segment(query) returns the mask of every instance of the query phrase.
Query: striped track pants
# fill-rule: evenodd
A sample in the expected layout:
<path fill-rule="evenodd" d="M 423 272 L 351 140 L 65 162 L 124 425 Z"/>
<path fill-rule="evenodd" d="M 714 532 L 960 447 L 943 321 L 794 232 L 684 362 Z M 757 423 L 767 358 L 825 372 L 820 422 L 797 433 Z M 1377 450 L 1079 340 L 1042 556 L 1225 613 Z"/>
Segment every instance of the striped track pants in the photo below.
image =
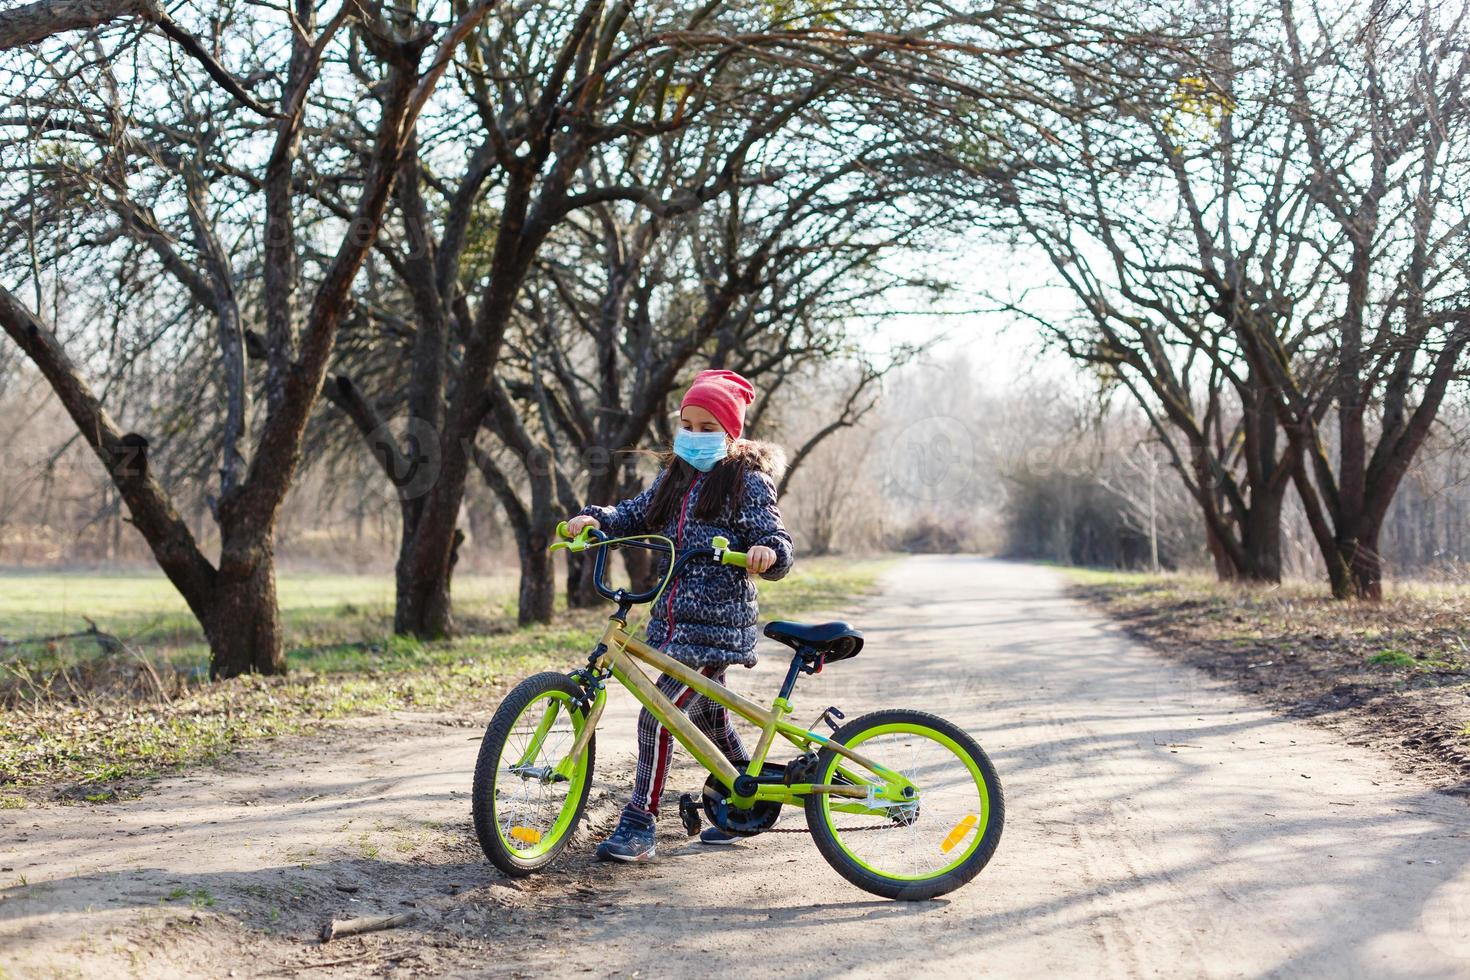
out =
<path fill-rule="evenodd" d="M 673 737 L 645 707 L 640 712 L 637 726 L 638 760 L 632 797 L 626 809 L 656 817 L 670 761 L 673 744 Z M 658 689 L 688 715 L 698 728 L 712 739 L 726 758 L 742 768 L 749 758 L 738 733 L 733 725 L 727 708 L 696 692 L 674 677 L 662 674 L 657 683 Z M 725 666 L 716 665 L 702 669 L 704 674 L 719 683 L 724 683 Z"/>

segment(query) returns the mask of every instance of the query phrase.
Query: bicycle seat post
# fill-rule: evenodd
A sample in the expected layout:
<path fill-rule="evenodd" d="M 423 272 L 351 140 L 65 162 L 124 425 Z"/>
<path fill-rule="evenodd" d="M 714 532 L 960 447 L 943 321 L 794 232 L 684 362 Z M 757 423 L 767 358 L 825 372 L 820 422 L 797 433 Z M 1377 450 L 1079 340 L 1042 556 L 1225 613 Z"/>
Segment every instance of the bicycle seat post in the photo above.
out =
<path fill-rule="evenodd" d="M 794 686 L 805 662 L 805 655 L 799 649 L 793 656 L 789 667 L 778 694 L 778 698 L 783 701 L 788 701 L 794 690 Z"/>

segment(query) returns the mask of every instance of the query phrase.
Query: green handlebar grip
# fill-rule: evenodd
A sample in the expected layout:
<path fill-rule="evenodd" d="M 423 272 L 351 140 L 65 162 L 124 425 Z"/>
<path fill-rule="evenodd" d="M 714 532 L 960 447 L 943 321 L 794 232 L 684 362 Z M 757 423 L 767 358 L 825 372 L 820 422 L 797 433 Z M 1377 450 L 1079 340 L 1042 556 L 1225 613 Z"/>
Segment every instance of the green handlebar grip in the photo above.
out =
<path fill-rule="evenodd" d="M 714 536 L 711 540 L 711 546 L 720 556 L 721 563 L 741 567 L 748 567 L 747 554 L 728 550 L 729 540 L 723 536 Z"/>
<path fill-rule="evenodd" d="M 574 537 L 570 533 L 567 520 L 557 523 L 555 531 L 556 536 L 561 539 L 551 544 L 548 550 L 555 551 L 562 548 L 566 548 L 573 552 L 587 551 L 591 529 L 590 525 Z"/>

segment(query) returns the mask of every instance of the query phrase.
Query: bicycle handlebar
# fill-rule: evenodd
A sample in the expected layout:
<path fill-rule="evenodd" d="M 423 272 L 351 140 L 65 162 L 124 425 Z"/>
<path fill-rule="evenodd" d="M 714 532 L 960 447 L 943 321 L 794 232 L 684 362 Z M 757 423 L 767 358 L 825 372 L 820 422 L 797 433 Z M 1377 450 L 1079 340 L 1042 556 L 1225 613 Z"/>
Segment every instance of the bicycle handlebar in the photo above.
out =
<path fill-rule="evenodd" d="M 663 546 L 633 537 L 625 538 L 612 538 L 600 530 L 589 525 L 575 536 L 571 536 L 568 522 L 562 521 L 556 526 L 556 536 L 561 539 L 550 546 L 551 552 L 564 547 L 572 552 L 582 552 L 592 548 L 596 549 L 593 583 L 599 594 L 613 601 L 624 601 L 635 604 L 649 602 L 657 597 L 663 586 L 662 582 L 645 592 L 637 593 L 611 589 L 605 584 L 604 576 L 608 546 L 618 545 L 642 548 L 646 550 L 669 553 L 674 563 L 664 580 L 671 581 L 688 561 L 702 557 L 711 557 L 720 563 L 744 568 L 748 567 L 748 553 L 729 550 L 729 540 L 722 536 L 712 537 L 709 547 L 687 549 L 676 557 L 671 546 Z"/>

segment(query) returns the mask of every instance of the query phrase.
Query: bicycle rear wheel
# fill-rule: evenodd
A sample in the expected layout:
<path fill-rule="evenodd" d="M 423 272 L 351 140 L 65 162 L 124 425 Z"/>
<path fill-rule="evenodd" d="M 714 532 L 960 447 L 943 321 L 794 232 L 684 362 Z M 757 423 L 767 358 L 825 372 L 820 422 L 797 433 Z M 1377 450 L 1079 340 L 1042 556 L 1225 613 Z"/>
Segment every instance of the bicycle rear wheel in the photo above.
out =
<path fill-rule="evenodd" d="M 482 741 L 472 789 L 472 813 L 477 838 L 487 858 L 506 874 L 519 878 L 546 866 L 566 847 L 581 817 L 590 789 L 595 756 L 595 734 L 568 774 L 555 772 L 586 725 L 586 715 L 574 705 L 582 690 L 564 674 L 546 672 L 529 677 L 510 692 L 495 713 Z"/>
<path fill-rule="evenodd" d="M 824 858 L 848 881 L 871 893 L 898 900 L 926 900 L 959 888 L 980 872 L 994 854 L 1005 822 L 1003 791 L 991 762 L 973 738 L 951 723 L 925 712 L 898 709 L 877 712 L 854 719 L 834 733 L 832 740 L 911 780 L 918 792 L 913 800 L 900 803 L 818 794 L 809 795 L 804 804 L 811 834 Z M 821 750 L 811 782 L 821 784 L 852 782 L 883 786 L 883 778 L 829 748 Z"/>

